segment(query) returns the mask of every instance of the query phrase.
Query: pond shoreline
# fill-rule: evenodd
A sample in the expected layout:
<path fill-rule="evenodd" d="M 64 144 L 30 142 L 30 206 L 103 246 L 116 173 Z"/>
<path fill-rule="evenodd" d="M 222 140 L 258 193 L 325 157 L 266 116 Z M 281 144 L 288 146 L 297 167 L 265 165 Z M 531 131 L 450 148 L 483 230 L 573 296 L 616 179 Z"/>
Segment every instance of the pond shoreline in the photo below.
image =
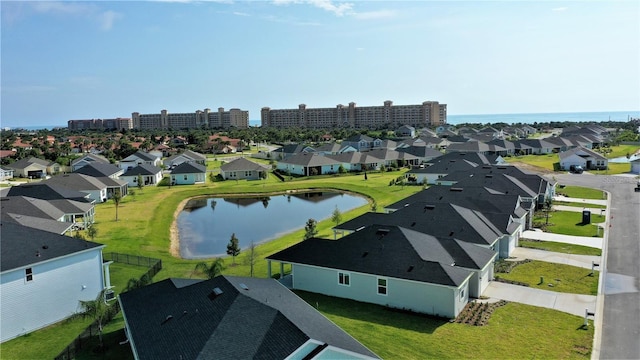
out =
<path fill-rule="evenodd" d="M 338 189 L 326 188 L 309 188 L 307 189 L 297 189 L 273 192 L 255 193 L 224 193 L 212 195 L 212 194 L 194 196 L 183 199 L 178 205 L 173 215 L 173 219 L 170 228 L 170 245 L 169 252 L 173 257 L 185 260 L 193 260 L 182 257 L 180 250 L 180 237 L 177 222 L 179 214 L 183 211 L 187 203 L 191 200 L 203 198 L 220 197 L 231 197 L 244 198 L 259 197 L 283 195 L 304 193 L 325 191 L 326 192 L 338 192 L 346 194 L 351 194 L 363 197 L 369 204 L 371 200 L 369 196 L 362 194 Z"/>

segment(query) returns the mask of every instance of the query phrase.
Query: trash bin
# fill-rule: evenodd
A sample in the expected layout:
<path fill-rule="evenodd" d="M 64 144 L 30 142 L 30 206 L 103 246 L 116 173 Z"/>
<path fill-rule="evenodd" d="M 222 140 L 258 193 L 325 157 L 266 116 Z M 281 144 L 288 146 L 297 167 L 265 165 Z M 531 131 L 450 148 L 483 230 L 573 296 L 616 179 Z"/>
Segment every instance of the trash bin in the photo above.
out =
<path fill-rule="evenodd" d="M 582 223 L 583 225 L 590 224 L 591 222 L 591 211 L 589 210 L 583 210 L 582 215 Z"/>

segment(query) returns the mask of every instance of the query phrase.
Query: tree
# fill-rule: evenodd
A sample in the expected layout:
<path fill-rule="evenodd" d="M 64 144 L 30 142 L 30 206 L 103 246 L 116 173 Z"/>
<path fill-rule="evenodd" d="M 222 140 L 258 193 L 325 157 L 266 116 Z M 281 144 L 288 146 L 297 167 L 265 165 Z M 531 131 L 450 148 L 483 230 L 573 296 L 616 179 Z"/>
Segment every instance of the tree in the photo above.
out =
<path fill-rule="evenodd" d="M 128 291 L 143 287 L 147 285 L 151 282 L 149 276 L 146 274 L 139 279 L 133 278 L 128 279 L 127 285 L 124 291 Z"/>
<path fill-rule="evenodd" d="M 371 204 L 371 211 L 373 212 L 377 212 L 377 203 L 374 199 Z"/>
<path fill-rule="evenodd" d="M 342 215 L 340 211 L 336 204 L 336 206 L 332 214 L 331 219 L 336 225 L 337 226 L 342 220 Z"/>
<path fill-rule="evenodd" d="M 245 261 L 250 267 L 250 277 L 254 277 L 254 267 L 258 260 L 258 253 L 256 244 L 252 241 L 247 250 L 247 255 L 245 259 Z"/>
<path fill-rule="evenodd" d="M 208 279 L 212 279 L 217 276 L 221 274 L 224 269 L 224 260 L 221 258 L 215 258 L 213 262 L 209 265 L 205 262 L 201 262 L 196 265 L 194 271 L 205 275 Z"/>
<path fill-rule="evenodd" d="M 113 192 L 112 198 L 114 202 L 115 208 L 115 212 L 116 218 L 115 220 L 117 223 L 118 219 L 118 208 L 120 204 L 122 196 L 121 195 L 120 189 L 115 189 L 114 194 Z"/>
<path fill-rule="evenodd" d="M 137 186 L 139 190 L 142 190 L 143 188 L 143 180 L 142 175 L 139 174 L 137 177 Z"/>
<path fill-rule="evenodd" d="M 94 300 L 80 301 L 80 311 L 72 316 L 75 318 L 91 318 L 97 323 L 98 327 L 99 340 L 100 344 L 100 350 L 104 347 L 102 334 L 103 328 L 103 324 L 109 314 L 111 308 L 109 304 L 106 303 L 105 296 L 106 289 L 103 289 Z"/>
<path fill-rule="evenodd" d="M 94 227 L 96 226 L 90 226 L 87 230 L 87 234 L 90 238 L 93 241 L 96 236 L 97 236 L 98 232 L 98 230 Z"/>
<path fill-rule="evenodd" d="M 233 233 L 227 246 L 226 254 L 227 252 L 227 254 L 232 256 L 232 260 L 234 265 L 235 265 L 235 258 L 240 252 L 239 241 L 237 237 L 236 238 L 235 233 Z"/>
<path fill-rule="evenodd" d="M 305 226 L 305 231 L 304 240 L 310 239 L 311 238 L 318 234 L 317 226 L 317 222 L 314 218 L 309 218 Z"/>

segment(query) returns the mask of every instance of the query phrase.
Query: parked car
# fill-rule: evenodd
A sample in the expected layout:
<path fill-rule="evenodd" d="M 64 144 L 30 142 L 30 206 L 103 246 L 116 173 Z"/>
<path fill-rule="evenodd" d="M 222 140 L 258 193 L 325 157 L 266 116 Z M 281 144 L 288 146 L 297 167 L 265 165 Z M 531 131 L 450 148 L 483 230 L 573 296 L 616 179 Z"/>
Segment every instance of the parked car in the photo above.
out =
<path fill-rule="evenodd" d="M 570 170 L 571 173 L 579 174 L 583 173 L 584 170 L 582 166 L 578 165 L 571 165 L 569 170 Z"/>

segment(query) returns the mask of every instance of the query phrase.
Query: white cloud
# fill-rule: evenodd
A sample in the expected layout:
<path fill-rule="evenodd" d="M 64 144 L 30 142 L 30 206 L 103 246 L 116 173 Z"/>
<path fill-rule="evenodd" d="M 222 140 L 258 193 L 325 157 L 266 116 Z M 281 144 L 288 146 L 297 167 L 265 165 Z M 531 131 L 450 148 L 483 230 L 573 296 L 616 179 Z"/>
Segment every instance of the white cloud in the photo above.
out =
<path fill-rule="evenodd" d="M 233 12 L 232 14 L 239 16 L 243 16 L 247 17 L 251 16 L 250 14 L 242 12 Z"/>
<path fill-rule="evenodd" d="M 568 10 L 568 7 L 556 7 L 558 8 L 553 8 L 552 11 L 556 12 L 560 12 Z"/>
<path fill-rule="evenodd" d="M 372 20 L 395 17 L 397 14 L 397 12 L 393 10 L 377 10 L 379 11 L 374 11 L 358 13 L 359 12 L 353 13 L 354 17 L 358 19 L 365 20 Z"/>
<path fill-rule="evenodd" d="M 356 50 L 359 51 L 363 51 L 366 49 L 362 47 L 357 47 Z"/>
<path fill-rule="evenodd" d="M 279 6 L 284 6 L 292 4 L 308 4 L 321 9 L 334 13 L 336 16 L 341 17 L 345 15 L 353 14 L 353 4 L 343 2 L 337 3 L 333 1 L 329 0 L 273 0 L 273 4 Z"/>
<path fill-rule="evenodd" d="M 123 15 L 119 13 L 109 10 L 104 12 L 100 15 L 101 28 L 106 31 L 110 30 L 112 28 L 115 21 L 120 19 L 123 18 Z"/>

